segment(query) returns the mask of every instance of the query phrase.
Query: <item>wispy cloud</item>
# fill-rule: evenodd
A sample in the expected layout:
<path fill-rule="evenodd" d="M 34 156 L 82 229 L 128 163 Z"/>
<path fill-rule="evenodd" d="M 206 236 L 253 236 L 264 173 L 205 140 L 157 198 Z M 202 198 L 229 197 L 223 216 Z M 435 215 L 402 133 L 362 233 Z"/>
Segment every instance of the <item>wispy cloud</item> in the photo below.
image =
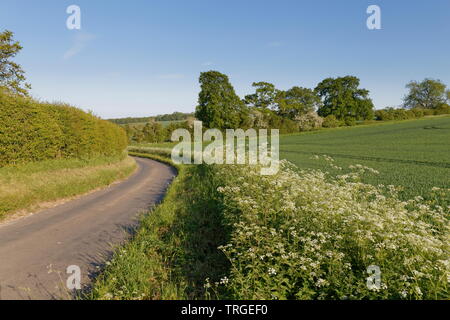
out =
<path fill-rule="evenodd" d="M 173 74 L 162 74 L 157 77 L 160 79 L 170 80 L 181 79 L 185 77 L 183 74 L 175 73 Z"/>
<path fill-rule="evenodd" d="M 88 43 L 95 39 L 96 37 L 95 35 L 87 33 L 77 33 L 74 38 L 74 42 L 71 48 L 64 53 L 63 59 L 66 60 L 70 59 L 84 50 Z"/>

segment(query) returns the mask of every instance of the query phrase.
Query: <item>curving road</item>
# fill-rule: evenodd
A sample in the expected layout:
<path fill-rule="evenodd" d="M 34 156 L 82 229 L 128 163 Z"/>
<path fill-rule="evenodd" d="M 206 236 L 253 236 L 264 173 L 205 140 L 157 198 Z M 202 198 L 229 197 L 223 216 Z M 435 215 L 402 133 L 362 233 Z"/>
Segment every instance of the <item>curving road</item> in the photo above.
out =
<path fill-rule="evenodd" d="M 137 158 L 138 170 L 125 181 L 61 205 L 0 226 L 0 299 L 68 299 L 72 297 L 66 287 L 66 282 L 70 274 L 65 273 L 69 265 L 79 266 L 81 271 L 81 285 L 85 287 L 89 285 L 96 272 L 112 254 L 113 247 L 123 242 L 138 223 L 139 214 L 161 200 L 176 171 L 167 165 L 149 159 Z"/>

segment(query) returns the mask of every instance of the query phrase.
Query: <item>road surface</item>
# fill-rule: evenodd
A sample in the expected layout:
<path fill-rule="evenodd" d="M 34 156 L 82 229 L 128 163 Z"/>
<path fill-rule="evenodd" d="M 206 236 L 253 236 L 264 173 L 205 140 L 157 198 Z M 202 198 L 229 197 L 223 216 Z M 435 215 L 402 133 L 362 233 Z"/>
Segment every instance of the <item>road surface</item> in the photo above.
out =
<path fill-rule="evenodd" d="M 68 266 L 77 265 L 81 271 L 81 284 L 84 288 L 89 285 L 101 266 L 111 257 L 113 246 L 117 246 L 130 236 L 131 231 L 137 226 L 140 214 L 161 200 L 169 184 L 176 173 L 174 169 L 164 164 L 149 159 L 135 158 L 139 168 L 131 177 L 124 181 L 50 209 L 4 224 L 0 224 L 0 299 L 70 299 L 71 295 L 66 286 L 67 279 L 73 274 L 66 273 Z"/>

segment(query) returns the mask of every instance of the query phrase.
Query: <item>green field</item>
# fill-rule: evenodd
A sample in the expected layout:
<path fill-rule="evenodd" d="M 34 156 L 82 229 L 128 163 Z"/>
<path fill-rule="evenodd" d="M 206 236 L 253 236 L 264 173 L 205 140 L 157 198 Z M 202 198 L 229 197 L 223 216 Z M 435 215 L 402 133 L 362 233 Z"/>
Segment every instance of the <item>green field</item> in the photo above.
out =
<path fill-rule="evenodd" d="M 350 172 L 349 166 L 360 164 L 377 170 L 379 174 L 368 174 L 364 176 L 364 182 L 376 185 L 380 184 L 400 186 L 404 188 L 400 195 L 404 199 L 409 199 L 419 195 L 428 198 L 433 187 L 437 187 L 446 189 L 450 188 L 450 116 L 436 116 L 417 120 L 383 122 L 375 124 L 336 128 L 280 136 L 280 158 L 288 160 L 303 169 L 319 169 L 327 171 L 334 175 Z M 172 148 L 176 143 L 167 142 L 156 144 L 141 144 L 135 146 L 139 147 Z M 340 166 L 343 170 L 335 170 L 322 157 L 318 160 L 314 159 L 314 155 L 328 155 L 334 159 L 334 165 Z"/>
<path fill-rule="evenodd" d="M 385 123 L 378 125 L 323 130 L 311 133 L 282 136 L 280 140 L 280 157 L 287 159 L 302 168 L 324 169 L 334 174 L 345 172 L 349 165 L 359 164 L 373 168 L 381 173 L 377 175 L 366 175 L 364 181 L 371 184 L 395 185 L 405 187 L 401 198 L 410 198 L 418 195 L 427 196 L 433 187 L 450 188 L 450 116 L 393 123 Z M 313 155 L 327 155 L 335 159 L 334 165 L 343 167 L 343 171 L 332 169 L 324 159 L 318 160 L 312 159 Z"/>

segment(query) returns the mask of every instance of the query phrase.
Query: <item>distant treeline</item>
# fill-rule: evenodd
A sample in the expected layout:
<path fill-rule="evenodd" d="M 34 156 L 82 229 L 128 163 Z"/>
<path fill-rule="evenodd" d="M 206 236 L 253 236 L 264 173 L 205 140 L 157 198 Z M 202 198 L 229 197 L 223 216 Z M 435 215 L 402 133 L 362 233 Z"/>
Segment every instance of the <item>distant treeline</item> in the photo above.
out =
<path fill-rule="evenodd" d="M 375 116 L 376 120 L 384 121 L 401 120 L 413 119 L 417 118 L 421 118 L 425 116 L 450 114 L 450 106 L 446 104 L 442 104 L 434 108 L 430 109 L 416 108 L 411 109 L 397 108 L 388 108 L 380 110 L 375 110 Z"/>
<path fill-rule="evenodd" d="M 194 115 L 193 113 L 192 113 L 173 112 L 175 113 L 169 114 L 165 114 L 152 117 L 132 117 L 112 119 L 108 119 L 108 121 L 121 125 L 137 123 L 145 123 L 153 120 L 154 121 L 181 121 L 185 120 Z"/>
<path fill-rule="evenodd" d="M 126 132 L 118 126 L 72 106 L 62 104 L 42 103 L 27 97 L 21 97 L 0 89 L 0 166 L 51 159 L 64 158 L 88 158 L 96 156 L 111 156 L 118 155 L 124 151 L 127 145 Z"/>
<path fill-rule="evenodd" d="M 379 120 L 397 120 L 415 118 L 429 115 L 450 113 L 450 91 L 442 81 L 427 78 L 420 82 L 414 81 L 409 82 L 405 87 L 410 90 L 404 99 L 403 108 L 376 111 L 368 90 L 360 87 L 360 79 L 354 76 L 348 76 L 324 79 L 314 88 L 295 86 L 287 90 L 278 90 L 273 83 L 265 82 L 253 82 L 255 92 L 242 98 L 237 95 L 227 75 L 221 73 L 217 71 L 208 71 L 200 74 L 199 80 L 201 89 L 195 115 L 206 127 L 222 129 L 231 128 L 269 128 L 280 129 L 281 133 L 315 130 L 324 127 L 350 126 L 368 121 Z"/>
<path fill-rule="evenodd" d="M 281 134 L 345 126 L 368 123 L 377 120 L 384 121 L 413 119 L 431 115 L 450 114 L 450 93 L 445 84 L 438 80 L 426 79 L 420 82 L 413 81 L 407 84 L 409 91 L 404 100 L 403 108 L 388 108 L 381 110 L 375 110 L 374 105 L 369 95 L 369 90 L 360 87 L 360 81 L 357 77 L 351 76 L 324 79 L 313 89 L 295 86 L 287 90 L 279 90 L 272 83 L 264 82 L 253 82 L 255 92 L 246 96 L 242 99 L 236 94 L 228 76 L 217 71 L 202 72 L 199 80 L 201 88 L 199 95 L 199 103 L 196 109 L 195 116 L 206 128 L 216 128 L 221 130 L 241 128 L 268 129 L 279 129 Z M 192 114 L 175 113 L 150 119 L 142 126 L 125 126 L 130 141 L 135 143 L 148 142 L 162 142 L 169 141 L 173 130 L 181 127 L 192 130 Z M 167 127 L 163 127 L 158 121 L 180 119 L 184 116 L 188 116 L 187 120 L 174 123 Z"/>
<path fill-rule="evenodd" d="M 127 134 L 130 143 L 158 143 L 170 141 L 172 133 L 175 129 L 181 128 L 189 130 L 192 134 L 193 130 L 193 122 L 194 118 L 190 117 L 188 120 L 182 121 L 177 121 L 170 123 L 166 126 L 152 119 L 143 126 L 141 127 L 131 125 L 127 124 L 123 126 Z"/>

